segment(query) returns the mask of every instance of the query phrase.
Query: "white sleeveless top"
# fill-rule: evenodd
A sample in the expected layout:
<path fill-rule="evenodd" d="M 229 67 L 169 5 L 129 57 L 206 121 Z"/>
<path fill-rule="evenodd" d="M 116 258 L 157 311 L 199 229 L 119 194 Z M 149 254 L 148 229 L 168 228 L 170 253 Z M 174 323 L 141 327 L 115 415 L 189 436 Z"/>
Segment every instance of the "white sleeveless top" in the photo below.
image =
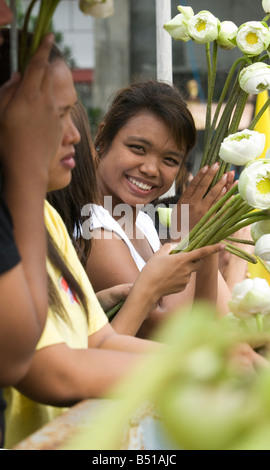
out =
<path fill-rule="evenodd" d="M 98 229 L 102 228 L 106 230 L 115 232 L 126 244 L 129 249 L 132 256 L 137 266 L 139 271 L 141 271 L 146 263 L 140 255 L 135 249 L 127 235 L 118 222 L 110 215 L 109 211 L 102 206 L 97 205 L 93 204 L 92 207 L 91 220 L 91 224 L 93 229 Z M 156 229 L 152 220 L 145 212 L 139 211 L 136 221 L 136 225 L 138 228 L 144 235 L 148 241 L 154 253 L 159 250 L 161 245 Z"/>

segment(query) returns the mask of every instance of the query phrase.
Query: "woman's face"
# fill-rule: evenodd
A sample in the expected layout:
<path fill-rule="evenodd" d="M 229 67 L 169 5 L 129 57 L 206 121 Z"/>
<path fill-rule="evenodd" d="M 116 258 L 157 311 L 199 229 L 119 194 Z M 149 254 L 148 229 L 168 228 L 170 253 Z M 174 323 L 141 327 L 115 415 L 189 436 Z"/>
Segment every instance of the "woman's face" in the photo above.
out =
<path fill-rule="evenodd" d="M 179 171 L 185 153 L 178 148 L 169 128 L 162 119 L 146 111 L 140 113 L 129 119 L 116 135 L 108 151 L 100 160 L 98 171 L 98 184 L 103 196 L 112 196 L 114 206 L 119 203 L 125 203 L 133 207 L 139 204 L 146 205 L 169 190 Z"/>
<path fill-rule="evenodd" d="M 72 172 L 75 166 L 75 150 L 74 145 L 80 141 L 80 135 L 71 118 L 71 112 L 77 101 L 77 96 L 73 81 L 72 75 L 66 64 L 61 60 L 57 60 L 52 66 L 52 92 L 61 118 L 62 124 L 62 138 L 56 154 L 51 162 L 49 170 L 49 178 L 48 191 L 51 191 L 64 188 L 71 182 Z"/>

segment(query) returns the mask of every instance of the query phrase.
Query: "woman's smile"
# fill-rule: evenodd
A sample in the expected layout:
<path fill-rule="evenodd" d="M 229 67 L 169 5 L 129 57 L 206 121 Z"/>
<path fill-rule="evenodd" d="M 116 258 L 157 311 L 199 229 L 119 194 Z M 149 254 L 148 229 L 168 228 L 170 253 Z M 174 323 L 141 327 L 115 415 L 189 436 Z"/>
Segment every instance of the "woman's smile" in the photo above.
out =
<path fill-rule="evenodd" d="M 179 150 L 174 139 L 171 135 L 167 125 L 161 119 L 150 113 L 146 112 L 141 112 L 128 120 L 126 124 L 121 128 L 115 137 L 108 151 L 99 161 L 98 174 L 99 185 L 103 196 L 112 195 L 116 203 L 124 203 L 134 207 L 138 204 L 146 205 L 169 190 L 179 171 L 183 156 Z"/>

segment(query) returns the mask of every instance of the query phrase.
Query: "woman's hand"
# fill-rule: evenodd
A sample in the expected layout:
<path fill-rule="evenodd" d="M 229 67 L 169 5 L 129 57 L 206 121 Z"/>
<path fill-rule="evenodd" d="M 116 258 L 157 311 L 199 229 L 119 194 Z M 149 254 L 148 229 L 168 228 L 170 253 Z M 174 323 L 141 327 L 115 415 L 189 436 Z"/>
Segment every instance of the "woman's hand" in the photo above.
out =
<path fill-rule="evenodd" d="M 214 204 L 231 189 L 234 183 L 234 171 L 224 174 L 220 180 L 207 192 L 213 180 L 219 169 L 219 164 L 215 163 L 211 168 L 207 167 L 202 168 L 193 179 L 172 211 L 177 211 L 177 227 L 178 231 L 182 230 L 183 234 L 183 227 L 181 227 L 181 205 L 189 205 L 189 227 L 185 227 L 185 233 L 191 230 Z"/>
<path fill-rule="evenodd" d="M 8 171 L 31 174 L 32 181 L 36 173 L 46 175 L 50 163 L 60 143 L 62 136 L 62 125 L 58 110 L 55 105 L 54 98 L 52 94 L 52 72 L 48 60 L 54 37 L 51 33 L 45 37 L 30 62 L 23 77 L 15 73 L 12 78 L 0 88 L 0 150 L 3 168 Z"/>
<path fill-rule="evenodd" d="M 155 303 L 157 301 L 163 296 L 172 294 L 183 291 L 186 287 L 190 280 L 192 273 L 198 271 L 202 266 L 203 260 L 209 256 L 222 251 L 225 247 L 222 243 L 205 247 L 185 253 L 186 252 L 170 254 L 174 246 L 170 244 L 166 244 L 157 252 L 153 256 L 146 264 L 141 273 L 137 282 L 141 282 L 144 286 L 144 288 L 149 285 L 148 289 L 153 291 L 152 298 Z"/>
<path fill-rule="evenodd" d="M 96 293 L 98 299 L 104 311 L 107 312 L 121 301 L 126 299 L 130 292 L 132 285 L 133 284 L 122 284 L 106 289 L 105 289 Z"/>

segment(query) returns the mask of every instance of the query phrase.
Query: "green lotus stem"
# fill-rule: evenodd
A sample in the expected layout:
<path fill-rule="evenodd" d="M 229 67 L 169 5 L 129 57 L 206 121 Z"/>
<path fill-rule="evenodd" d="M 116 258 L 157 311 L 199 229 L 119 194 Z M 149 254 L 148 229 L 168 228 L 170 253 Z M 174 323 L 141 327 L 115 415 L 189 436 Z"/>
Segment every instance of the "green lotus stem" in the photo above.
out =
<path fill-rule="evenodd" d="M 241 244 L 252 245 L 250 246 L 255 246 L 255 242 L 251 240 L 241 239 L 240 239 L 236 237 L 227 237 L 226 240 L 237 243 Z"/>
<path fill-rule="evenodd" d="M 247 206 L 245 203 L 237 212 L 231 215 L 230 213 L 230 216 L 227 222 L 218 230 L 217 230 L 212 239 L 211 239 L 209 244 L 213 244 L 218 243 L 221 239 L 225 239 L 230 235 L 236 231 L 235 226 L 238 220 L 239 216 L 243 215 L 247 210 Z M 232 232 L 228 234 L 227 235 L 226 230 L 232 230 Z M 226 232 L 226 237 L 225 235 Z"/>
<path fill-rule="evenodd" d="M 20 70 L 22 74 L 29 61 L 32 56 L 37 49 L 42 39 L 49 30 L 49 28 L 54 12 L 60 1 L 61 0 L 41 0 L 39 12 L 37 20 L 34 29 L 32 43 L 29 49 L 27 46 L 27 36 L 29 20 L 32 10 L 37 0 L 32 0 L 32 1 L 27 11 L 23 28 L 22 32 L 20 62 Z"/>
<path fill-rule="evenodd" d="M 247 261 L 253 263 L 253 264 L 257 264 L 257 258 L 254 256 L 248 253 L 244 250 L 239 248 L 232 244 L 225 242 L 227 241 L 222 241 L 225 243 L 227 251 L 229 251 L 234 254 L 237 254 L 237 256 L 241 257 Z"/>
<path fill-rule="evenodd" d="M 238 131 L 239 126 L 246 104 L 249 95 L 245 92 L 241 90 L 238 101 L 233 118 L 230 125 L 229 130 L 229 134 L 232 134 Z"/>
<path fill-rule="evenodd" d="M 226 237 L 224 237 L 223 232 L 234 224 L 235 218 L 237 221 L 237 217 L 239 213 L 243 213 L 246 209 L 245 207 L 240 210 L 236 211 L 234 207 L 231 207 L 224 216 L 225 219 L 225 223 L 221 224 L 219 220 L 216 222 L 206 234 L 204 238 L 196 245 L 196 249 L 207 245 L 211 245 L 219 242 Z"/>
<path fill-rule="evenodd" d="M 267 22 L 270 17 L 270 14 L 268 14 L 263 18 L 262 22 Z"/>
<path fill-rule="evenodd" d="M 240 195 L 236 195 L 233 200 L 228 200 L 223 206 L 222 208 L 217 211 L 215 215 L 210 218 L 203 226 L 198 231 L 196 235 L 196 240 L 200 234 L 205 232 L 209 227 L 212 228 L 214 224 L 216 227 L 216 223 L 217 221 L 219 226 L 222 226 L 224 220 L 226 221 L 231 213 L 233 215 L 242 203 L 242 200 Z"/>
<path fill-rule="evenodd" d="M 183 246 L 187 246 L 186 245 L 191 237 L 192 240 L 198 232 L 204 225 L 204 224 L 208 222 L 209 218 L 223 206 L 226 202 L 229 199 L 235 194 L 238 189 L 238 185 L 235 185 L 214 205 L 209 210 L 200 220 L 196 225 L 190 232 L 188 236 L 187 236 L 176 246 L 174 250 L 172 250 L 170 254 L 177 253 L 182 250 Z"/>
<path fill-rule="evenodd" d="M 244 218 L 246 219 L 239 223 L 237 223 L 233 226 L 227 229 L 227 230 L 224 234 L 224 239 L 227 239 L 228 237 L 229 236 L 245 227 L 250 225 L 251 223 L 250 218 Z M 254 217 L 252 221 L 252 223 L 258 222 L 264 220 L 269 220 L 269 219 L 268 215 L 267 217 L 259 216 L 261 217 Z"/>
<path fill-rule="evenodd" d="M 123 300 L 121 301 L 108 311 L 106 313 L 107 318 L 111 321 L 114 317 L 119 311 L 123 305 L 125 301 L 126 300 Z"/>
<path fill-rule="evenodd" d="M 262 314 L 256 314 L 255 317 L 257 328 L 258 332 L 263 332 L 264 328 L 263 322 L 263 318 Z"/>
<path fill-rule="evenodd" d="M 232 66 L 227 78 L 221 94 L 218 102 L 214 117 L 212 123 L 210 132 L 213 134 L 215 130 L 216 125 L 221 108 L 226 96 L 233 77 L 236 69 L 242 62 L 246 62 L 248 61 L 251 65 L 251 61 L 245 56 L 242 57 L 236 60 Z"/>
<path fill-rule="evenodd" d="M 240 85 L 237 79 L 235 84 L 230 97 L 226 104 L 225 108 L 223 112 L 222 117 L 215 132 L 206 160 L 209 165 L 213 164 L 217 159 L 220 147 L 220 145 L 224 139 L 228 134 L 228 128 L 233 110 L 237 102 L 239 95 L 240 89 Z"/>
<path fill-rule="evenodd" d="M 268 108 L 270 104 L 270 98 L 268 98 L 268 99 L 257 114 L 251 123 L 249 127 L 250 130 L 253 130 L 260 119 L 264 113 Z"/>
<path fill-rule="evenodd" d="M 32 0 L 27 10 L 25 17 L 21 35 L 21 41 L 19 59 L 19 70 L 22 74 L 24 70 L 26 65 L 27 59 L 27 34 L 29 22 L 33 7 L 37 1 L 38 0 Z"/>
<path fill-rule="evenodd" d="M 200 169 L 208 163 L 208 155 L 210 148 L 210 144 L 214 134 L 216 125 L 221 108 L 226 96 L 233 77 L 236 69 L 239 64 L 243 66 L 246 61 L 249 64 L 253 63 L 248 57 L 244 56 L 235 61 L 231 68 L 220 96 L 214 116 L 209 132 L 207 142 L 204 146 L 204 150 L 201 162 Z M 225 137 L 225 133 L 229 123 L 229 120 L 232 110 L 235 104 L 231 104 L 234 87 L 239 85 L 239 73 L 242 67 L 240 67 L 233 88 L 232 92 L 229 98 L 222 116 L 221 121 L 218 126 L 222 129 Z M 226 112 L 228 117 L 228 122 L 225 123 Z M 214 162 L 214 158 L 212 158 L 210 163 Z M 239 90 L 238 88 L 237 92 L 236 97 L 238 96 Z"/>
<path fill-rule="evenodd" d="M 264 219 L 270 219 L 270 215 L 268 211 L 262 210 L 258 211 L 260 210 L 255 211 L 253 207 L 252 209 L 250 206 L 250 211 L 245 215 L 241 217 L 240 217 L 239 221 L 241 221 L 245 218 L 257 218 L 261 216 L 263 216 Z M 251 223 L 253 223 L 252 221 Z"/>
<path fill-rule="evenodd" d="M 213 50 L 213 58 L 211 64 L 210 46 L 210 42 L 206 44 L 206 55 L 207 59 L 208 77 L 208 86 L 207 109 L 206 114 L 205 131 L 204 148 L 208 149 L 211 141 L 211 135 L 210 130 L 211 126 L 212 104 L 214 90 L 215 86 L 217 66 L 217 54 L 218 48 L 217 43 L 218 42 L 214 41 Z"/>

